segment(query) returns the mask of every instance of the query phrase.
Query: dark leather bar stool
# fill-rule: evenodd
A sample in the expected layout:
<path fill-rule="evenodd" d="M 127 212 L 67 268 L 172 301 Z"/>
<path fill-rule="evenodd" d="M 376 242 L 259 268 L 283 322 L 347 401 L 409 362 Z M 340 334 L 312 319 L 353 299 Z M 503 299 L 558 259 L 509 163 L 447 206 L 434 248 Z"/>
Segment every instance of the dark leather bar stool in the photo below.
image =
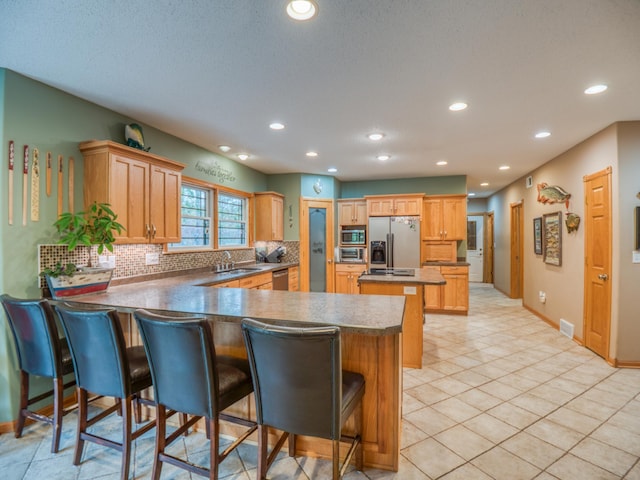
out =
<path fill-rule="evenodd" d="M 365 388 L 365 381 L 363 375 L 341 370 L 341 350 L 340 331 L 338 327 L 295 328 L 269 325 L 250 319 L 242 319 L 242 328 L 254 382 L 258 428 L 258 480 L 266 479 L 266 473 L 285 441 L 289 437 L 289 453 L 292 457 L 295 452 L 295 434 L 330 439 L 333 443 L 333 480 L 341 478 L 355 452 L 356 468 L 362 471 L 363 455 L 361 438 L 362 420 L 362 400 Z M 283 431 L 272 451 L 268 454 L 268 426 Z M 355 423 L 355 435 L 347 436 L 342 434 L 343 427 L 353 412 Z M 350 441 L 350 447 L 341 468 L 339 446 L 341 441 Z"/>
<path fill-rule="evenodd" d="M 156 428 L 156 441 L 152 479 L 159 480 L 163 462 L 212 479 L 218 479 L 218 465 L 243 441 L 257 429 L 255 422 L 222 413 L 225 409 L 253 392 L 253 387 L 248 362 L 243 359 L 216 355 L 211 325 L 206 319 L 190 317 L 171 317 L 159 315 L 143 310 L 136 310 L 134 314 L 149 361 L 157 405 Z M 210 435 L 210 468 L 195 465 L 166 453 L 165 448 L 202 417 L 207 421 L 207 431 Z M 219 453 L 219 419 L 230 421 L 249 428 L 223 452 Z M 166 435 L 166 409 L 172 409 L 193 416 L 173 433 Z"/>
<path fill-rule="evenodd" d="M 49 303 L 42 299 L 19 299 L 5 294 L 0 296 L 14 339 L 20 370 L 20 402 L 15 434 L 16 438 L 21 438 L 26 418 L 47 423 L 53 425 L 52 453 L 58 453 L 63 417 L 75 408 L 64 409 L 63 398 L 64 389 L 75 385 L 75 379 L 64 385 L 63 376 L 73 372 L 73 364 L 66 340 L 60 337 L 53 311 Z M 30 375 L 45 377 L 53 379 L 53 389 L 32 398 L 29 397 L 29 381 Z M 30 410 L 29 406 L 53 396 L 53 416 L 49 417 Z"/>
<path fill-rule="evenodd" d="M 132 433 L 132 404 L 141 400 L 140 392 L 152 385 L 149 367 L 143 346 L 126 347 L 120 321 L 115 310 L 108 308 L 92 308 L 82 309 L 67 305 L 57 305 L 56 309 L 60 315 L 70 348 L 76 375 L 79 410 L 74 465 L 80 465 L 85 440 L 122 451 L 121 479 L 126 480 L 129 474 L 132 441 L 152 428 L 155 424 L 152 420 Z M 117 410 L 121 410 L 123 420 L 123 437 L 120 443 L 88 432 L 88 428 Z M 88 392 L 117 399 L 116 404 L 91 418 L 88 418 Z"/>

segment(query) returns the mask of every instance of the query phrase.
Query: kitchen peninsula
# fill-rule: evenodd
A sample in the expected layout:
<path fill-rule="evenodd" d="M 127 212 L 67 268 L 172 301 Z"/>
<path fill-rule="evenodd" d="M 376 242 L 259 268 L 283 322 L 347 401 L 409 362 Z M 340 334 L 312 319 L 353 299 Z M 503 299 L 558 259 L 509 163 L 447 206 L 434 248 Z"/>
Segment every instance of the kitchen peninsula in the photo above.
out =
<path fill-rule="evenodd" d="M 304 326 L 335 325 L 340 327 L 342 332 L 342 368 L 363 374 L 367 383 L 363 403 L 364 414 L 363 437 L 365 466 L 398 471 L 400 449 L 402 390 L 402 353 L 401 336 L 406 299 L 399 296 L 381 295 L 354 295 L 233 288 L 212 288 L 221 276 L 209 271 L 113 286 L 107 292 L 68 299 L 76 303 L 104 305 L 116 308 L 125 320 L 137 307 L 161 312 L 182 313 L 206 316 L 213 322 L 217 353 L 246 356 L 240 328 L 241 318 L 248 317 L 275 324 Z M 296 443 L 298 453 L 331 458 L 332 442 L 302 437 Z M 253 401 L 236 407 L 245 414 L 252 413 L 253 405 Z M 130 333 L 129 338 L 135 341 L 136 336 Z M 136 326 L 129 320 L 131 330 Z"/>
<path fill-rule="evenodd" d="M 432 269 L 423 268 L 413 269 L 383 269 L 371 269 L 359 277 L 361 297 L 368 294 L 383 295 L 394 295 L 403 296 L 406 300 L 403 324 L 402 346 L 403 350 L 402 360 L 405 367 L 422 369 L 423 343 L 424 304 L 424 294 L 426 286 L 440 286 L 446 283 L 445 279 L 439 272 Z"/>

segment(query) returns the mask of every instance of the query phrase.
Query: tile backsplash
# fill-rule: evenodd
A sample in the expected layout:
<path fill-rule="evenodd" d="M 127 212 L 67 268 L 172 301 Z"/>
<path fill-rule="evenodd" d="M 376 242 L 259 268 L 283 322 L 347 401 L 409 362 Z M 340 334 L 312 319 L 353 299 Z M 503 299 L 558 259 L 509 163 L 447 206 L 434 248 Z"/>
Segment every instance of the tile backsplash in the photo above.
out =
<path fill-rule="evenodd" d="M 157 244 L 127 244 L 125 245 L 114 245 L 114 252 L 105 252 L 106 255 L 116 255 L 115 268 L 112 279 L 121 279 L 152 274 L 211 267 L 228 260 L 224 250 L 163 254 L 163 245 Z M 87 265 L 91 256 L 91 265 L 98 266 L 98 260 L 97 247 L 78 247 L 72 252 L 68 251 L 66 245 L 52 244 L 38 245 L 38 273 L 46 268 L 55 266 L 58 261 L 63 264 L 72 263 L 79 265 Z M 288 252 L 282 257 L 281 262 L 299 262 L 299 241 L 294 241 L 260 243 L 260 249 L 265 247 L 269 253 L 278 246 L 284 246 Z M 256 248 L 243 248 L 241 249 L 229 249 L 231 260 L 236 263 L 254 262 L 256 258 Z M 160 262 L 156 265 L 146 265 L 146 254 L 157 254 Z M 47 285 L 44 279 L 40 277 L 40 289 Z"/>

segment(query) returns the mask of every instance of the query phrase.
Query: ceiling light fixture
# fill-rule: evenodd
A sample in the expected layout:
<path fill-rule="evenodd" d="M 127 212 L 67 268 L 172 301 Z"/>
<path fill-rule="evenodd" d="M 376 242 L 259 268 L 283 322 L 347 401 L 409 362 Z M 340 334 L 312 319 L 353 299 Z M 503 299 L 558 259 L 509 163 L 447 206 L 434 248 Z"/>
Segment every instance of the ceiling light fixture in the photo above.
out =
<path fill-rule="evenodd" d="M 272 123 L 268 126 L 273 130 L 281 130 L 285 128 L 284 124 L 277 122 L 273 122 L 275 123 Z"/>
<path fill-rule="evenodd" d="M 318 153 L 314 151 L 308 151 L 306 154 L 307 157 L 317 157 L 318 155 Z"/>
<path fill-rule="evenodd" d="M 458 102 L 454 103 L 449 106 L 449 110 L 454 111 L 460 111 L 465 109 L 469 106 L 466 103 L 462 102 Z"/>
<path fill-rule="evenodd" d="M 510 166 L 506 165 L 503 165 L 499 167 L 499 170 L 506 170 L 510 169 Z"/>
<path fill-rule="evenodd" d="M 390 159 L 390 155 L 384 154 L 382 155 L 378 155 L 377 158 L 380 161 L 385 161 Z"/>
<path fill-rule="evenodd" d="M 472 192 L 470 192 L 469 191 L 468 196 L 472 197 L 470 196 L 475 196 L 476 194 Z"/>
<path fill-rule="evenodd" d="M 237 156 L 240 160 L 244 161 L 248 159 L 249 157 L 249 155 L 245 153 L 239 153 L 241 154 L 237 154 Z"/>
<path fill-rule="evenodd" d="M 484 187 L 489 185 L 489 184 L 488 182 L 484 182 L 479 185 Z"/>
<path fill-rule="evenodd" d="M 308 20 L 316 16 L 318 11 L 318 6 L 314 0 L 292 0 L 288 2 L 286 9 L 288 16 L 295 20 L 302 21 Z"/>
<path fill-rule="evenodd" d="M 593 85 L 584 90 L 584 93 L 588 95 L 592 95 L 601 93 L 607 90 L 608 86 L 604 84 L 596 84 L 598 85 Z"/>
<path fill-rule="evenodd" d="M 384 136 L 384 134 L 383 133 L 375 132 L 367 135 L 367 138 L 373 141 L 377 141 L 381 140 Z"/>
<path fill-rule="evenodd" d="M 227 145 L 219 145 L 219 149 L 225 153 L 230 151 L 231 147 Z"/>
<path fill-rule="evenodd" d="M 337 172 L 337 168 L 333 167 L 331 167 L 326 170 L 330 173 L 335 173 Z"/>
<path fill-rule="evenodd" d="M 448 162 L 444 160 L 443 160 L 436 162 L 436 165 L 440 166 L 444 166 L 448 164 Z"/>
<path fill-rule="evenodd" d="M 535 134 L 535 138 L 536 138 L 540 139 L 549 137 L 551 134 L 550 132 L 546 131 L 541 131 Z"/>

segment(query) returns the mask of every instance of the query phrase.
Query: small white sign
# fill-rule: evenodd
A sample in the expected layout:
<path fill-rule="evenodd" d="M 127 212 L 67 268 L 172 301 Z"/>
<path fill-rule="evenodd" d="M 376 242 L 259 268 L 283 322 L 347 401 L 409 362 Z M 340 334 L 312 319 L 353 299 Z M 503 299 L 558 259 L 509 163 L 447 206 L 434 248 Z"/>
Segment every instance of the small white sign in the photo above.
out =
<path fill-rule="evenodd" d="M 404 290 L 403 291 L 404 295 L 416 295 L 416 287 L 414 286 L 404 286 Z"/>
<path fill-rule="evenodd" d="M 632 263 L 640 263 L 640 250 L 637 250 L 632 253 Z"/>

